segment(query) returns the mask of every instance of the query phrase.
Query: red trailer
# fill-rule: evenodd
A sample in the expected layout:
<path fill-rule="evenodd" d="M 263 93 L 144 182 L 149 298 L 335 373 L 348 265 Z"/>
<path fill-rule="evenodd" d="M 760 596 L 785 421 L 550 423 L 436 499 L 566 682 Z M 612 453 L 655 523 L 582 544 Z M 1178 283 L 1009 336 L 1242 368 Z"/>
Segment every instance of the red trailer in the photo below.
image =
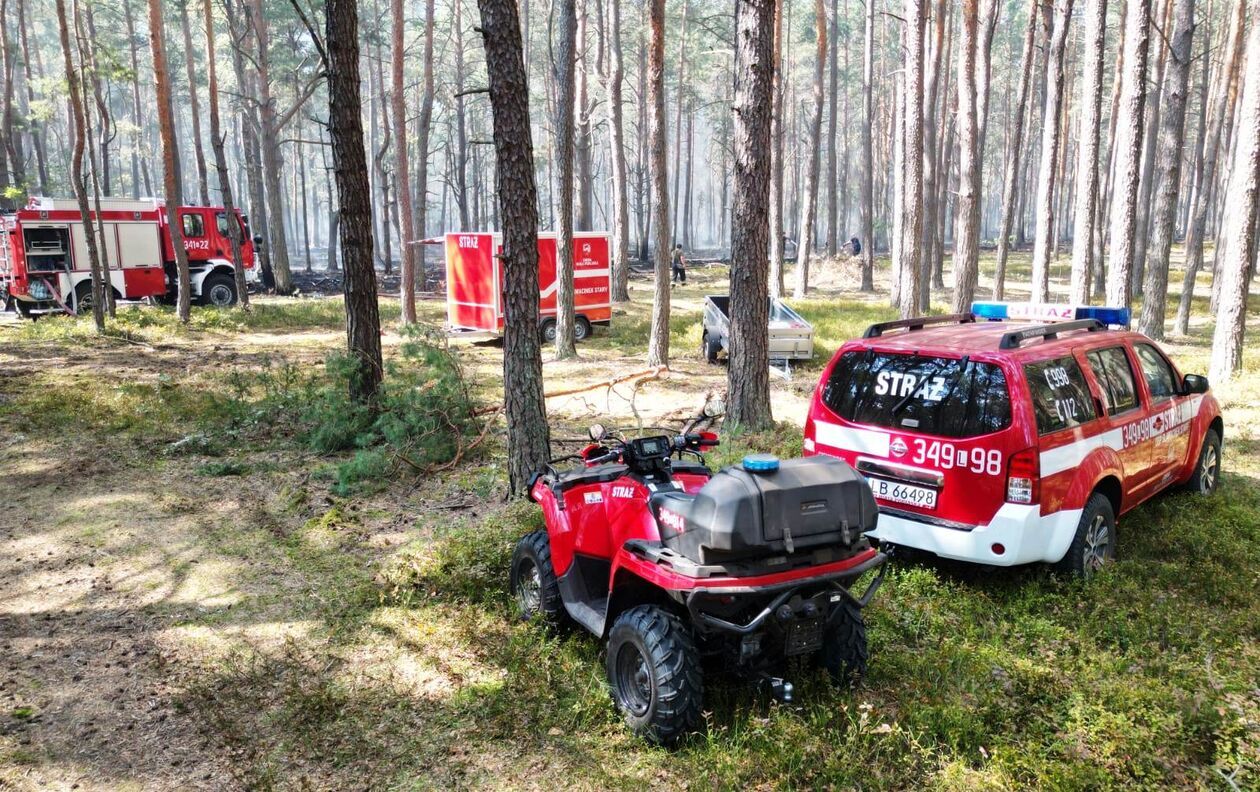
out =
<path fill-rule="evenodd" d="M 450 233 L 445 236 L 448 325 L 453 329 L 500 332 L 504 325 L 503 302 L 503 272 L 499 255 L 502 250 L 502 236 L 496 232 Z M 590 334 L 593 325 L 609 325 L 611 317 L 611 300 L 610 240 L 606 233 L 574 233 L 574 266 L 575 338 L 581 341 Z M 540 295 L 540 331 L 544 341 L 553 341 L 555 337 L 557 302 L 557 239 L 555 233 L 541 233 L 538 240 Z"/>
<path fill-rule="evenodd" d="M 26 315 L 62 312 L 78 313 L 88 307 L 91 296 L 91 271 L 83 219 L 76 200 L 32 197 L 25 208 L 0 216 L 0 302 Z M 94 232 L 103 225 L 102 261 L 106 266 L 106 280 L 116 299 L 175 298 L 177 281 L 169 211 L 160 199 L 102 199 L 89 214 Z M 221 207 L 182 206 L 177 212 L 189 261 L 191 294 L 197 304 L 227 306 L 238 300 L 230 249 L 226 211 Z M 238 223 L 242 236 L 242 254 L 247 277 L 254 277 L 254 248 L 245 219 L 238 211 L 232 221 Z"/>

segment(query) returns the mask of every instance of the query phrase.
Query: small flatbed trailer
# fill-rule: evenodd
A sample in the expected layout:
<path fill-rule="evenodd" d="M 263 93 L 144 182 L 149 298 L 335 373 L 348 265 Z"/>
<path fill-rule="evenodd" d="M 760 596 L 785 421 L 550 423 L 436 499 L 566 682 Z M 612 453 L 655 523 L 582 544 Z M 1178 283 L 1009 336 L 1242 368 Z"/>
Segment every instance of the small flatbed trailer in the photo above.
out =
<path fill-rule="evenodd" d="M 811 324 L 781 300 L 770 297 L 768 307 L 769 356 L 772 366 L 782 367 L 784 376 L 790 376 L 790 361 L 807 360 L 813 358 L 813 340 L 814 330 Z M 711 364 L 717 364 L 721 355 L 729 352 L 729 333 L 730 329 L 729 306 L 730 298 L 726 295 L 707 295 L 704 304 L 702 342 L 701 346 L 704 357 Z"/>

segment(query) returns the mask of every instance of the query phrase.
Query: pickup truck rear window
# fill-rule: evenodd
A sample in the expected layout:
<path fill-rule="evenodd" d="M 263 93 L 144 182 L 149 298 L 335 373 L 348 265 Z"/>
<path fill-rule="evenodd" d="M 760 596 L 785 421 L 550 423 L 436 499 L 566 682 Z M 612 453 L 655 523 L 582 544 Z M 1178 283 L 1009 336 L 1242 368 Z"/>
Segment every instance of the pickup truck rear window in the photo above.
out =
<path fill-rule="evenodd" d="M 822 397 L 825 405 L 844 420 L 916 433 L 962 438 L 987 434 L 1006 428 L 1011 422 L 1010 400 L 1005 375 L 998 365 L 970 360 L 916 355 L 854 351 L 843 354 L 825 384 Z"/>

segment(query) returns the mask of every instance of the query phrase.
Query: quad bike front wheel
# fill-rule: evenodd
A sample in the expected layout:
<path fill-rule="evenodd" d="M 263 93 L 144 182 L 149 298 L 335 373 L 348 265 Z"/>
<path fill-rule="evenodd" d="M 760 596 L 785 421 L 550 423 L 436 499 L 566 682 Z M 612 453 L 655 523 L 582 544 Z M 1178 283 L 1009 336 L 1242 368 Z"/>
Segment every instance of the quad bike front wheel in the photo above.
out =
<path fill-rule="evenodd" d="M 561 627 L 567 618 L 552 564 L 548 537 L 545 531 L 533 531 L 519 541 L 512 557 L 510 573 L 510 589 L 517 602 L 521 617 L 526 620 L 538 618 L 551 627 Z"/>
<path fill-rule="evenodd" d="M 608 637 L 607 670 L 613 701 L 632 730 L 649 741 L 664 745 L 671 745 L 700 725 L 703 690 L 699 653 L 690 629 L 680 618 L 657 606 L 643 605 L 623 612 L 615 621 Z"/>
<path fill-rule="evenodd" d="M 859 605 L 846 599 L 839 604 L 823 635 L 823 643 L 820 653 L 820 659 L 835 684 L 842 687 L 850 686 L 859 681 L 866 672 L 868 657 L 868 648 L 865 625 Z"/>

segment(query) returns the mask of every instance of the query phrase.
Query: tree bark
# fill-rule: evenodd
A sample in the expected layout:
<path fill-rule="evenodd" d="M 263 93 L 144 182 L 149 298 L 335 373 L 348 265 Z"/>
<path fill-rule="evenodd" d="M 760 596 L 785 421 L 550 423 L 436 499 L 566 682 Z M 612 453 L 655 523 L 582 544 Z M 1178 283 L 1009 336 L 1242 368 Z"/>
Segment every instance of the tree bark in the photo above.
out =
<path fill-rule="evenodd" d="M 677 81 L 678 89 L 675 99 L 675 140 L 672 195 L 673 202 L 672 226 L 674 237 L 670 242 L 676 242 L 681 224 L 682 195 L 680 189 L 682 169 L 684 102 L 686 92 L 688 25 L 690 5 L 690 0 L 683 0 L 679 49 L 679 63 Z"/>
<path fill-rule="evenodd" d="M 575 127 L 574 112 L 576 41 L 576 0 L 558 0 L 559 24 L 554 76 L 556 87 L 555 116 L 553 120 L 555 131 L 555 154 L 557 170 L 558 212 L 556 279 L 556 300 L 557 306 L 555 348 L 556 360 L 576 356 L 574 333 L 575 324 L 573 255 Z"/>
<path fill-rule="evenodd" d="M 627 188 L 627 171 L 622 100 L 624 72 L 621 37 L 621 0 L 610 0 L 608 24 L 608 43 L 610 54 L 610 69 L 607 83 L 610 135 L 609 139 L 612 174 L 613 231 L 612 248 L 612 302 L 627 302 L 629 298 L 628 290 L 629 268 L 629 210 Z"/>
<path fill-rule="evenodd" d="M 664 34 L 665 0 L 650 0 L 649 15 L 650 41 L 648 50 L 649 140 L 652 191 L 654 243 L 653 255 L 655 278 L 653 307 L 647 359 L 648 366 L 669 365 L 670 273 L 670 221 L 667 165 L 664 81 Z"/>
<path fill-rule="evenodd" d="M 1245 72 L 1239 113 L 1240 117 L 1226 195 L 1230 196 L 1223 222 L 1221 235 L 1223 251 L 1216 266 L 1216 278 L 1221 284 L 1209 375 L 1212 381 L 1218 384 L 1231 380 L 1242 368 L 1249 282 L 1256 254 L 1256 220 L 1260 202 L 1260 25 L 1253 24 L 1247 40 Z M 1260 2 L 1251 0 L 1248 4 L 1251 18 L 1260 18 Z"/>
<path fill-rule="evenodd" d="M 836 257 L 838 250 L 839 232 L 837 226 L 839 221 L 838 200 L 841 185 L 837 182 L 838 158 L 837 131 L 839 86 L 838 49 L 840 5 L 839 0 L 832 0 L 832 9 L 830 27 L 830 39 L 832 43 L 829 55 L 827 140 L 828 144 L 828 152 L 825 181 L 827 192 L 826 223 L 826 253 L 828 257 Z"/>
<path fill-rule="evenodd" d="M 210 206 L 209 195 L 207 165 L 202 142 L 201 127 L 200 104 L 196 88 L 196 67 L 190 27 L 188 5 L 193 0 L 181 0 L 180 5 L 180 17 L 185 53 L 186 72 L 189 94 L 189 110 L 191 118 L 191 133 L 198 180 L 198 195 L 202 206 Z"/>
<path fill-rule="evenodd" d="M 537 238 L 538 216 L 527 85 L 516 5 L 513 0 L 478 0 L 493 114 L 499 206 L 503 222 L 504 312 L 505 316 L 503 374 L 508 453 L 509 488 L 512 493 L 522 494 L 530 475 L 544 466 L 550 456 L 538 324 L 538 269 Z"/>
<path fill-rule="evenodd" d="M 1028 20 L 1019 70 L 1020 78 L 1015 106 L 1009 156 L 1006 163 L 996 257 L 995 281 L 993 295 L 995 301 L 1004 299 L 1006 267 L 1009 253 L 1010 241 L 1016 221 L 1018 184 L 1022 172 L 1021 161 L 1024 139 L 1025 119 L 1028 114 L 1028 102 L 1035 51 L 1035 41 L 1039 0 L 1028 0 Z"/>
<path fill-rule="evenodd" d="M 903 157 L 905 196 L 903 200 L 903 221 L 900 268 L 899 307 L 902 318 L 911 318 L 918 313 L 922 264 L 923 214 L 923 82 L 925 13 L 924 0 L 905 0 L 906 61 L 905 72 L 905 139 Z"/>
<path fill-rule="evenodd" d="M 1188 335 L 1190 315 L 1197 277 L 1203 263 L 1203 248 L 1212 193 L 1216 190 L 1218 164 L 1226 127 L 1227 114 L 1236 97 L 1243 54 L 1246 0 L 1234 0 L 1229 29 L 1225 43 L 1226 48 L 1218 80 L 1218 88 L 1213 97 L 1204 150 L 1204 158 L 1200 180 L 1201 185 L 1192 208 L 1185 246 L 1185 271 L 1174 331 L 1179 335 Z"/>
<path fill-rule="evenodd" d="M 1113 146 L 1115 169 L 1110 227 L 1110 261 L 1107 273 L 1106 301 L 1110 305 L 1128 307 L 1132 300 L 1131 276 L 1133 268 L 1138 195 L 1142 154 L 1143 119 L 1146 96 L 1145 84 L 1149 38 L 1150 0 L 1129 0 L 1125 20 L 1124 66 L 1117 131 Z"/>
<path fill-rule="evenodd" d="M 240 304 L 243 310 L 249 310 L 249 298 L 243 263 L 241 229 L 236 219 L 236 207 L 228 170 L 219 107 L 215 40 L 212 7 L 212 0 L 203 0 L 203 15 L 206 39 L 207 88 L 211 145 L 220 188 L 221 197 L 227 220 L 228 234 L 236 287 Z"/>
<path fill-rule="evenodd" d="M 874 202 L 873 173 L 875 166 L 872 132 L 874 121 L 874 107 L 873 98 L 875 18 L 874 2 L 865 2 L 865 26 L 863 76 L 863 123 L 859 124 L 863 154 L 861 169 L 861 204 L 860 217 L 863 251 L 861 257 L 861 291 L 866 292 L 874 291 L 873 272 L 875 242 L 874 237 Z"/>
<path fill-rule="evenodd" d="M 417 251 L 423 249 L 417 246 L 418 240 L 414 225 L 411 185 L 411 172 L 406 134 L 406 112 L 404 70 L 405 45 L 404 36 L 406 22 L 403 11 L 403 0 L 390 0 L 392 23 L 391 66 L 391 110 L 395 140 L 395 175 L 399 208 L 401 271 L 400 299 L 403 325 L 414 324 L 416 320 L 415 284 Z"/>
<path fill-rule="evenodd" d="M 134 17 L 130 0 L 123 0 L 125 28 L 128 40 L 131 74 L 132 104 L 132 119 L 134 126 L 132 133 L 131 158 L 132 192 L 133 198 L 139 198 L 141 193 L 140 186 L 142 158 L 143 125 L 141 108 L 139 63 L 136 44 L 137 38 L 135 30 Z M 145 191 L 151 194 L 151 187 L 148 180 L 148 167 L 146 162 L 144 166 Z"/>
<path fill-rule="evenodd" d="M 375 407 L 383 374 L 376 276 L 373 258 L 371 194 L 363 135 L 359 61 L 358 0 L 329 0 L 326 4 L 325 39 L 329 108 L 329 125 L 340 215 L 339 234 L 344 273 L 343 294 L 346 312 L 347 348 L 356 368 L 349 384 L 350 397 L 354 402 Z"/>
<path fill-rule="evenodd" d="M 769 294 L 777 298 L 783 296 L 785 290 L 784 275 L 784 259 L 785 255 L 783 209 L 784 200 L 784 132 L 783 125 L 785 84 L 783 69 L 782 37 L 784 2 L 780 0 L 774 7 L 772 100 L 773 110 L 771 125 L 771 175 L 769 221 Z"/>
<path fill-rule="evenodd" d="M 424 69 L 423 90 L 417 126 L 417 153 L 416 186 L 417 198 L 414 210 L 414 230 L 421 239 L 428 236 L 428 167 L 433 108 L 435 96 L 434 77 L 434 44 L 435 0 L 426 0 L 423 65 Z M 414 261 L 422 289 L 425 281 L 425 254 L 422 246 Z M 414 292 L 411 298 L 414 304 Z"/>
<path fill-rule="evenodd" d="M 772 426 L 768 372 L 768 326 L 765 318 L 768 299 L 768 272 L 765 254 L 769 241 L 770 131 L 773 106 L 771 91 L 775 69 L 773 39 L 775 0 L 737 0 L 735 16 L 734 116 L 734 180 L 732 246 L 732 260 L 730 272 L 731 316 L 727 419 L 733 426 L 756 430 Z M 825 39 L 825 10 L 818 13 L 820 31 Z M 820 46 L 819 57 L 825 56 L 825 44 Z"/>
<path fill-rule="evenodd" d="M 978 278 L 980 185 L 979 136 L 980 117 L 977 105 L 977 50 L 979 46 L 979 15 L 978 0 L 963 0 L 961 34 L 957 75 L 959 147 L 959 183 L 955 218 L 954 281 L 953 309 L 955 313 L 969 311 Z"/>
<path fill-rule="evenodd" d="M 574 157 L 576 188 L 574 218 L 575 228 L 580 231 L 590 231 L 593 227 L 594 181 L 592 177 L 592 137 L 588 89 L 589 77 L 586 59 L 588 44 L 589 15 L 586 0 L 580 0 L 577 16 L 574 56 L 576 72 L 575 76 L 574 123 Z"/>
<path fill-rule="evenodd" d="M 1135 234 L 1133 269 L 1131 276 L 1133 296 L 1141 296 L 1143 291 L 1145 266 L 1151 219 L 1150 210 L 1155 187 L 1155 176 L 1156 145 L 1162 106 L 1162 88 L 1167 59 L 1167 32 L 1170 28 L 1171 0 L 1158 0 L 1157 11 L 1150 19 L 1160 31 L 1154 41 L 1153 50 L 1148 43 L 1147 99 L 1144 114 L 1143 149 Z M 1153 64 L 1155 73 L 1148 72 Z"/>
<path fill-rule="evenodd" d="M 257 87 L 259 107 L 259 140 L 262 162 L 262 174 L 265 185 L 265 199 L 268 217 L 266 232 L 270 264 L 278 294 L 290 294 L 293 289 L 285 228 L 283 192 L 281 181 L 283 166 L 279 135 L 282 126 L 270 85 L 269 35 L 262 0 L 251 0 L 250 12 L 256 43 L 254 62 L 257 70 Z"/>
<path fill-rule="evenodd" d="M 83 168 L 85 142 L 88 132 L 85 117 L 79 72 L 73 59 L 65 0 L 56 0 L 55 5 L 73 123 L 73 145 L 71 178 L 80 212 L 90 263 L 92 296 L 91 304 L 94 325 L 97 333 L 103 333 L 105 329 L 100 255 L 98 250 L 96 234 L 92 227 L 91 214 Z M 63 299 L 68 299 L 70 295 L 62 295 Z M 78 311 L 78 300 L 74 308 Z"/>
<path fill-rule="evenodd" d="M 813 247 L 814 218 L 818 193 L 824 102 L 824 78 L 828 46 L 827 17 L 824 0 L 815 0 L 815 22 L 816 44 L 814 78 L 812 91 L 813 105 L 808 129 L 809 147 L 804 195 L 797 249 L 794 296 L 799 299 L 805 296 L 809 287 L 809 270 Z"/>
<path fill-rule="evenodd" d="M 1179 192 L 1185 117 L 1194 28 L 1194 0 L 1174 0 L 1173 29 L 1165 74 L 1156 167 L 1158 187 L 1152 217 L 1153 225 L 1144 280 L 1144 297 L 1138 330 L 1154 339 L 1163 340 L 1164 332 L 1169 264 L 1176 219 L 1177 199 Z"/>
<path fill-rule="evenodd" d="M 188 257 L 183 241 L 182 224 L 178 216 L 178 208 L 183 204 L 179 155 L 171 95 L 171 82 L 167 63 L 161 0 L 148 0 L 150 43 L 153 62 L 159 129 L 162 152 L 165 197 L 169 220 L 169 228 L 176 258 L 177 280 L 177 314 L 182 323 L 189 322 L 191 301 Z"/>
<path fill-rule="evenodd" d="M 938 101 L 941 94 L 948 100 L 948 90 L 940 91 L 942 63 L 947 63 L 945 32 L 949 27 L 946 0 L 936 0 L 931 16 L 932 33 L 930 42 L 925 42 L 925 78 L 922 104 L 923 156 L 922 239 L 921 244 L 918 312 L 926 314 L 929 308 L 933 273 L 943 254 L 943 247 L 938 229 L 940 183 L 947 180 L 941 174 L 942 142 L 944 106 L 948 101 Z"/>
<path fill-rule="evenodd" d="M 1075 197 L 1071 275 L 1069 301 L 1074 304 L 1088 304 L 1090 291 L 1090 279 L 1093 268 L 1092 256 L 1099 183 L 1099 133 L 1101 106 L 1101 86 L 1105 48 L 1107 0 L 1095 0 L 1086 4 L 1086 24 L 1083 63 L 1083 76 L 1075 182 Z"/>
<path fill-rule="evenodd" d="M 1032 267 L 1032 300 L 1039 303 L 1049 301 L 1049 269 L 1054 232 L 1054 198 L 1055 180 L 1060 152 L 1060 116 L 1064 87 L 1064 52 L 1071 15 L 1073 0 L 1055 0 L 1053 26 L 1046 64 L 1046 85 L 1040 167 L 1037 188 L 1035 233 Z"/>

